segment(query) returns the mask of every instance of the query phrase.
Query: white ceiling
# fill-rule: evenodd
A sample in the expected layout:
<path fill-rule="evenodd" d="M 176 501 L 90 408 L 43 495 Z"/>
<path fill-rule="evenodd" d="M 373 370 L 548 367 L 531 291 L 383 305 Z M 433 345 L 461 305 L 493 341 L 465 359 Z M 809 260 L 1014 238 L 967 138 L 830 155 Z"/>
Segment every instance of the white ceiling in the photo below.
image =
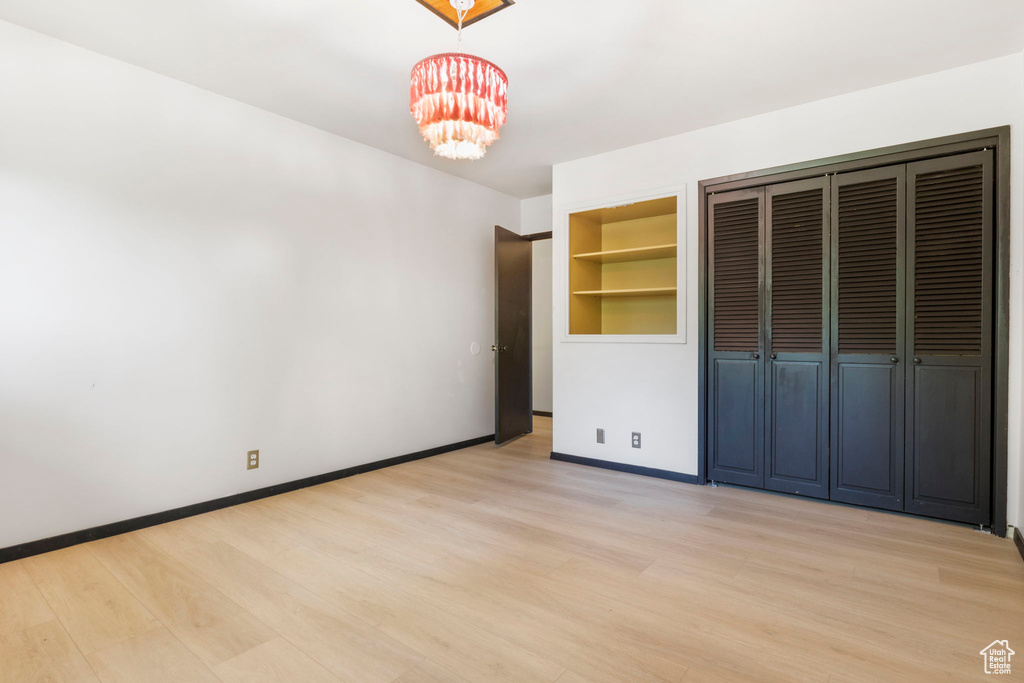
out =
<path fill-rule="evenodd" d="M 549 193 L 552 164 L 831 96 L 1024 50 L 1024 1 L 1015 0 L 525 0 L 464 30 L 465 50 L 496 62 L 510 78 L 510 120 L 483 161 L 457 162 L 434 158 L 408 112 L 408 77 L 411 66 L 424 56 L 456 48 L 456 32 L 412 0 L 0 0 L 0 18 L 523 198 Z"/>

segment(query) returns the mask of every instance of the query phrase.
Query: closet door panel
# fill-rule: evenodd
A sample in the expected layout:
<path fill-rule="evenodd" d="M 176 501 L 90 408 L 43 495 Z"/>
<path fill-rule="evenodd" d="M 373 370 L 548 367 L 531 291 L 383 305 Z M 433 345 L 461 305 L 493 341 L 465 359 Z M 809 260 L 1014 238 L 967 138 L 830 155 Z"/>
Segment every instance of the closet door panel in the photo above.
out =
<path fill-rule="evenodd" d="M 820 491 L 819 497 L 826 497 L 827 452 L 825 445 L 827 413 L 822 407 L 826 388 L 822 378 L 823 368 L 821 362 L 773 361 L 771 365 L 769 404 L 770 402 L 768 445 L 771 460 L 768 467 L 769 489 L 811 495 Z"/>
<path fill-rule="evenodd" d="M 830 498 L 837 501 L 902 511 L 904 494 L 904 373 L 899 365 L 905 361 L 905 243 L 905 167 L 899 166 L 836 175 L 832 179 L 832 341 L 831 363 L 833 376 L 831 409 Z"/>
<path fill-rule="evenodd" d="M 717 194 L 709 198 L 709 315 L 712 340 L 708 356 L 710 384 L 708 411 L 708 479 L 763 488 L 764 432 L 764 371 L 761 294 L 763 286 L 763 259 L 760 248 L 764 231 L 764 190 L 756 189 Z"/>
<path fill-rule="evenodd" d="M 897 497 L 902 483 L 901 456 L 903 446 L 901 438 L 903 413 L 903 397 L 899 371 L 891 363 L 879 364 L 846 361 L 839 364 L 835 422 L 834 449 L 835 457 L 833 479 L 837 484 L 838 494 L 833 499 L 899 509 Z"/>
<path fill-rule="evenodd" d="M 824 498 L 828 497 L 828 378 L 829 206 L 828 178 L 823 177 L 770 186 L 766 190 L 766 330 L 769 355 L 766 383 L 766 450 L 765 487 L 772 490 Z"/>
<path fill-rule="evenodd" d="M 990 522 L 992 315 L 992 192 L 992 151 L 977 152 L 908 164 L 908 261 L 907 332 L 913 359 L 907 368 L 906 511 L 983 525 Z"/>
<path fill-rule="evenodd" d="M 982 439 L 983 423 L 982 373 L 980 368 L 932 365 L 913 368 L 913 403 L 907 406 L 912 418 L 909 442 L 907 483 L 909 511 L 929 511 L 928 504 L 973 509 L 979 501 L 977 468 L 981 461 L 979 443 Z M 955 518 L 944 512 L 943 517 Z"/>
<path fill-rule="evenodd" d="M 761 403 L 759 396 L 761 385 L 759 378 L 759 364 L 757 360 L 716 359 L 714 369 L 714 383 L 715 393 L 713 430 L 715 446 L 715 469 L 721 473 L 714 479 L 734 483 L 744 483 L 740 478 L 749 476 L 757 477 L 760 471 L 759 460 L 762 456 L 760 428 L 762 424 L 759 414 Z"/>

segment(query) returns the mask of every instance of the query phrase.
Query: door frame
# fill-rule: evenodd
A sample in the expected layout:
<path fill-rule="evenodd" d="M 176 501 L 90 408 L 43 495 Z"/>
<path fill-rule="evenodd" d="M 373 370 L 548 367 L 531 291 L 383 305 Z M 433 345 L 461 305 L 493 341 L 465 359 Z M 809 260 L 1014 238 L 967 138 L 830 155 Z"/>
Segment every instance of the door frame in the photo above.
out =
<path fill-rule="evenodd" d="M 993 384 L 993 411 L 991 501 L 991 532 L 1003 538 L 1006 534 L 1007 497 L 1009 318 L 1010 227 L 1010 126 L 1003 126 L 931 139 L 704 180 L 698 182 L 699 300 L 698 315 L 699 374 L 698 484 L 707 484 L 708 381 L 707 370 L 709 334 L 708 317 L 708 221 L 707 198 L 715 193 L 916 161 L 991 148 L 995 156 L 995 318 Z"/>
<path fill-rule="evenodd" d="M 523 235 L 524 238 L 531 242 L 532 247 L 532 242 L 548 240 L 553 240 L 553 231 L 546 231 Z M 538 416 L 552 418 L 554 414 L 551 412 L 534 410 L 531 411 L 534 417 Z M 531 373 L 532 375 L 535 368 L 534 358 L 531 352 Z M 533 334 L 533 329 L 531 324 L 531 337 Z"/>

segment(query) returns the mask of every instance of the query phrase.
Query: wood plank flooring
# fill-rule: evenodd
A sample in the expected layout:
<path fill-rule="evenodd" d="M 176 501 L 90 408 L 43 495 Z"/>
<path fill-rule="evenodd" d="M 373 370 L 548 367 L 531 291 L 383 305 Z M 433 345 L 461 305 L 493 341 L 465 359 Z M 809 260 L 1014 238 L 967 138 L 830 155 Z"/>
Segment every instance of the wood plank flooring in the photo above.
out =
<path fill-rule="evenodd" d="M 0 566 L 0 682 L 35 681 L 330 681 L 374 682 L 545 681 L 568 683 L 639 681 L 958 681 L 984 678 L 980 650 L 997 638 L 1024 649 L 1024 565 L 1011 542 L 959 526 L 739 489 L 700 487 L 551 461 L 551 419 L 536 417 L 536 432 L 501 448 L 475 447 Z"/>

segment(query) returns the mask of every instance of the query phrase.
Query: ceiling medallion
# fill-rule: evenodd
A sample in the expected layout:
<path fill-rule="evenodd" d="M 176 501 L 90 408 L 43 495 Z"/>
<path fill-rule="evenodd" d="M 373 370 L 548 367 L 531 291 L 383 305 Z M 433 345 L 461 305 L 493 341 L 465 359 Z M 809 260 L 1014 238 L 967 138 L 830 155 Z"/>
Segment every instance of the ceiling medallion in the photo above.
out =
<path fill-rule="evenodd" d="M 424 138 L 430 145 L 436 155 L 451 159 L 479 159 L 483 157 L 488 146 L 499 137 L 498 132 L 507 119 L 507 77 L 499 67 L 488 61 L 461 51 L 463 19 L 475 4 L 475 0 L 449 0 L 457 14 L 459 35 L 459 52 L 434 55 L 417 63 L 412 69 L 410 91 L 410 109 Z"/>
<path fill-rule="evenodd" d="M 515 4 L 514 0 L 475 0 L 475 2 L 465 13 L 463 27 L 467 27 Z M 447 23 L 454 29 L 458 29 L 458 16 L 459 10 L 456 4 L 446 0 L 418 0 L 416 1 Z"/>

